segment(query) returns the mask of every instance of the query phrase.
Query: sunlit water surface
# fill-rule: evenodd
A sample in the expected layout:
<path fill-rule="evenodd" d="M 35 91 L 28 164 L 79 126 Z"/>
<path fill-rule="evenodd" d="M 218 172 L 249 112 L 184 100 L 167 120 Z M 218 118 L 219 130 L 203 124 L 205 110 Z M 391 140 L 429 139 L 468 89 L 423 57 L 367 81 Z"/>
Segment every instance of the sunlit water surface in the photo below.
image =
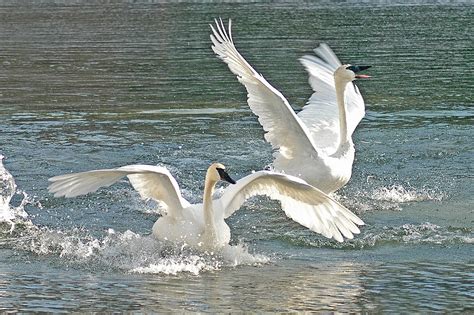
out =
<path fill-rule="evenodd" d="M 19 5 L 14 1 L 0 1 L 0 153 L 7 157 L 0 168 L 2 191 L 0 198 L 0 311 L 188 311 L 211 312 L 259 311 L 278 312 L 299 311 L 474 312 L 473 205 L 473 83 L 474 59 L 472 47 L 473 6 L 464 1 L 432 6 L 433 2 L 387 6 L 385 1 L 323 3 L 275 4 L 176 4 L 145 1 L 117 4 L 99 1 L 81 5 L 76 1 L 44 1 L 35 5 Z M 373 79 L 358 83 L 367 104 L 367 114 L 354 135 L 357 154 L 351 182 L 334 196 L 367 222 L 360 235 L 342 244 L 317 236 L 286 218 L 277 203 L 261 198 L 251 200 L 228 221 L 232 231 L 232 246 L 219 254 L 205 254 L 160 243 L 149 234 L 158 214 L 153 204 L 144 203 L 125 181 L 91 195 L 68 200 L 53 198 L 46 190 L 48 178 L 57 174 L 138 163 L 165 165 L 175 175 L 188 201 L 200 202 L 205 170 L 211 161 L 224 162 L 236 179 L 271 163 L 271 150 L 254 115 L 248 109 L 245 90 L 210 49 L 209 24 L 218 16 L 234 19 L 234 41 L 244 56 L 299 109 L 311 93 L 305 72 L 297 59 L 326 41 L 344 62 L 370 64 Z"/>

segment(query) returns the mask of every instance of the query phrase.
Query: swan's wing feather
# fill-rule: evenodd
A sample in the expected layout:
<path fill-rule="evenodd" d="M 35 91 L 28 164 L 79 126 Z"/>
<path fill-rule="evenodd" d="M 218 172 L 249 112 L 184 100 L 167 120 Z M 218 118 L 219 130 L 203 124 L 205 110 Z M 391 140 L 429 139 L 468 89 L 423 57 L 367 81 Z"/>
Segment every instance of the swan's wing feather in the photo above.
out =
<path fill-rule="evenodd" d="M 87 194 L 96 191 L 102 187 L 108 187 L 116 182 L 126 175 L 126 173 L 118 171 L 115 169 L 103 169 L 101 170 L 94 170 L 85 172 L 68 174 L 56 176 L 48 179 L 51 183 L 48 187 L 49 192 L 54 193 L 54 197 L 61 197 L 63 196 L 69 198 Z"/>
<path fill-rule="evenodd" d="M 314 52 L 319 56 L 306 55 L 299 59 L 309 74 L 309 82 L 314 92 L 301 112 L 298 113 L 298 117 L 304 122 L 310 131 L 313 141 L 317 148 L 332 150 L 339 142 L 339 113 L 336 96 L 333 73 L 341 64 L 338 58 L 326 44 L 321 44 Z M 364 101 L 355 84 L 347 84 L 345 91 L 345 97 L 347 116 L 347 124 L 349 135 L 352 135 L 357 126 L 365 114 L 365 106 Z"/>
<path fill-rule="evenodd" d="M 258 73 L 253 68 L 240 54 L 234 45 L 231 35 L 231 23 L 229 20 L 229 32 L 226 31 L 222 20 L 216 21 L 215 27 L 211 24 L 212 33 L 210 36 L 213 44 L 212 48 L 219 58 L 225 62 L 233 73 L 237 75 L 238 81 L 244 85 L 248 93 L 248 104 L 253 112 L 256 115 L 265 132 L 265 139 L 271 144 L 273 149 L 278 151 L 283 158 L 292 159 L 304 154 L 307 155 L 317 156 L 309 132 L 293 110 L 284 96 L 269 83 Z"/>
<path fill-rule="evenodd" d="M 318 47 L 314 49 L 315 55 L 319 56 L 321 64 L 325 65 L 327 67 L 333 72 L 342 64 L 339 59 L 328 45 L 324 43 L 321 43 Z"/>
<path fill-rule="evenodd" d="M 131 165 L 129 166 L 122 167 L 118 169 L 130 172 L 127 176 L 135 190 L 139 192 L 140 196 L 145 199 L 149 198 L 166 203 L 169 208 L 173 208 L 173 205 L 178 205 L 180 210 L 186 208 L 191 204 L 183 198 L 178 184 L 176 180 L 171 174 L 168 169 L 164 167 L 148 165 Z"/>
<path fill-rule="evenodd" d="M 96 170 L 78 173 L 67 174 L 53 177 L 49 179 L 51 183 L 47 189 L 57 197 L 74 197 L 97 191 L 99 188 L 110 186 L 125 176 L 127 176 L 135 190 L 139 193 L 142 198 L 150 198 L 166 204 L 168 208 L 168 214 L 172 215 L 174 211 L 178 211 L 190 205 L 182 196 L 178 185 L 176 181 L 166 168 L 157 166 L 145 165 L 130 165 L 119 168 Z"/>
<path fill-rule="evenodd" d="M 283 209 L 288 217 L 308 228 L 329 238 L 333 238 L 339 241 L 343 241 L 343 236 L 350 239 L 361 230 L 356 225 L 364 225 L 363 221 L 342 205 L 316 188 L 308 184 L 302 179 L 284 174 L 267 171 L 259 171 L 243 178 L 234 185 L 227 187 L 220 199 L 222 209 L 224 209 L 224 216 L 228 217 L 234 213 L 248 198 L 258 195 L 265 195 L 273 199 L 280 201 Z"/>

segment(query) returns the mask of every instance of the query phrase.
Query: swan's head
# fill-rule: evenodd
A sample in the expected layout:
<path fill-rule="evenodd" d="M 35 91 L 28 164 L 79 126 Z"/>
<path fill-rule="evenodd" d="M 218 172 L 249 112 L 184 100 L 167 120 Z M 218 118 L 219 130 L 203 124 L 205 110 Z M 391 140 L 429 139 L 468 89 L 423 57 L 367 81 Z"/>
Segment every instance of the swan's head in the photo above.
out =
<path fill-rule="evenodd" d="M 216 182 L 220 181 L 220 180 L 228 182 L 232 184 L 236 183 L 229 175 L 225 170 L 225 166 L 223 164 L 219 163 L 214 163 L 208 168 L 206 177 L 209 181 Z"/>
<path fill-rule="evenodd" d="M 363 74 L 358 74 L 359 72 L 367 69 L 371 67 L 372 66 L 358 66 L 346 64 L 346 65 L 339 66 L 335 71 L 334 74 L 335 79 L 343 82 L 348 83 L 356 79 L 370 78 L 370 76 Z"/>

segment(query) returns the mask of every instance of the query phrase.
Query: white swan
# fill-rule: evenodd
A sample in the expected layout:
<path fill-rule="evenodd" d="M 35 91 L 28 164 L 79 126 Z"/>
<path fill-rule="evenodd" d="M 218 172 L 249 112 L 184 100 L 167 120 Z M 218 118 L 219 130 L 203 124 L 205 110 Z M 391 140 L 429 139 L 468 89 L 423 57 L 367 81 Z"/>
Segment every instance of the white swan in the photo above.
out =
<path fill-rule="evenodd" d="M 48 188 L 56 197 L 73 197 L 93 192 L 104 186 L 110 186 L 121 178 L 127 176 L 133 186 L 143 198 L 150 198 L 165 204 L 167 212 L 155 222 L 152 233 L 158 238 L 207 250 L 219 249 L 230 242 L 230 229 L 224 220 L 235 212 L 249 198 L 256 195 L 266 195 L 281 202 L 282 208 L 288 217 L 313 231 L 342 242 L 343 236 L 350 239 L 360 231 L 357 225 L 364 225 L 363 221 L 339 203 L 297 177 L 266 171 L 256 172 L 241 179 L 236 183 L 226 172 L 222 164 L 214 163 L 206 171 L 203 204 L 191 204 L 182 197 L 178 184 L 166 168 L 147 165 L 132 165 L 111 169 L 95 170 L 86 172 L 62 175 L 50 178 L 51 183 Z M 226 188 L 219 199 L 211 200 L 215 186 L 219 179 L 235 184 Z"/>
<path fill-rule="evenodd" d="M 213 44 L 212 49 L 228 66 L 248 91 L 248 105 L 256 115 L 265 132 L 265 137 L 275 151 L 273 165 L 276 170 L 299 177 L 326 193 L 336 191 L 347 183 L 351 176 L 355 150 L 351 137 L 356 127 L 365 114 L 364 102 L 356 86 L 349 83 L 358 78 L 368 78 L 368 75 L 355 74 L 370 66 L 360 66 L 342 65 L 336 56 L 328 46 L 323 44 L 314 51 L 320 58 L 313 56 L 305 56 L 300 59 L 310 75 L 309 82 L 315 91 L 302 111 L 296 114 L 282 94 L 266 81 L 264 77 L 255 71 L 252 67 L 240 54 L 234 45 L 231 33 L 231 20 L 229 20 L 228 34 L 222 21 L 215 20 L 216 26 L 210 25 L 212 30 L 211 39 Z"/>

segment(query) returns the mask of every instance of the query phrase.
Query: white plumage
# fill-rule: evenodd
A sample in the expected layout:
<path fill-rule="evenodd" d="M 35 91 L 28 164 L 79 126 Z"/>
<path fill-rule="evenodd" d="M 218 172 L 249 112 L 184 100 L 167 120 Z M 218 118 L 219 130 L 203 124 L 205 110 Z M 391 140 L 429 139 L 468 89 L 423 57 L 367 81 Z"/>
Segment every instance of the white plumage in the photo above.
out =
<path fill-rule="evenodd" d="M 220 249 L 230 242 L 230 229 L 224 220 L 238 210 L 248 198 L 258 195 L 265 195 L 281 202 L 281 207 L 290 218 L 313 231 L 342 242 L 344 237 L 349 238 L 360 232 L 357 225 L 364 225 L 363 221 L 339 203 L 301 179 L 296 177 L 268 171 L 259 171 L 240 179 L 237 183 L 228 176 L 222 164 L 214 163 L 208 169 L 206 174 L 203 204 L 191 204 L 182 197 L 178 184 L 166 168 L 147 165 L 131 165 L 113 169 L 97 170 L 56 176 L 48 179 L 52 182 L 48 188 L 55 196 L 73 197 L 93 192 L 104 186 L 109 186 L 126 175 L 133 186 L 143 198 L 151 198 L 166 205 L 166 213 L 156 221 L 153 227 L 153 234 L 160 239 L 186 244 L 193 247 L 208 250 Z M 212 196 L 215 185 L 219 180 L 224 180 L 235 184 L 226 188 L 220 198 L 212 201 Z"/>
<path fill-rule="evenodd" d="M 300 177 L 326 193 L 333 192 L 345 185 L 351 176 L 355 150 L 351 137 L 356 127 L 365 114 L 364 102 L 356 86 L 348 83 L 359 77 L 364 78 L 369 76 L 354 74 L 360 70 L 349 65 L 342 65 L 336 56 L 327 45 L 323 44 L 314 51 L 319 57 L 305 56 L 300 59 L 309 74 L 309 82 L 315 91 L 302 111 L 296 114 L 284 96 L 266 81 L 264 77 L 255 71 L 236 49 L 231 36 L 231 20 L 227 32 L 222 21 L 216 21 L 216 26 L 211 25 L 212 32 L 211 37 L 213 50 L 228 66 L 248 91 L 248 104 L 265 131 L 265 138 L 275 151 L 273 165 L 275 170 Z"/>

